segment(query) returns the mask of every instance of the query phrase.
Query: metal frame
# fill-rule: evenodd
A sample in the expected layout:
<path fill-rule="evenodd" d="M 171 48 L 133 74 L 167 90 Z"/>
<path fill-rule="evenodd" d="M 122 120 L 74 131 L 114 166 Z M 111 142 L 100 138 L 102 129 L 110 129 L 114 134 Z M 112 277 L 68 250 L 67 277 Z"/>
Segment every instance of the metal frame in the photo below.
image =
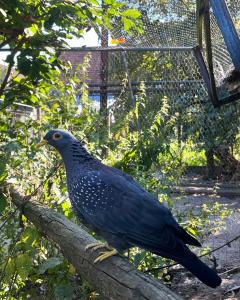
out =
<path fill-rule="evenodd" d="M 154 82 L 145 82 L 146 86 L 160 85 L 164 85 L 175 82 L 182 83 L 189 83 L 204 82 L 206 85 L 208 93 L 210 98 L 214 104 L 214 106 L 218 106 L 218 103 L 216 99 L 217 95 L 214 96 L 214 90 L 211 82 L 209 73 L 202 55 L 200 47 L 140 47 L 139 48 L 133 47 L 77 47 L 58 49 L 58 51 L 67 52 L 73 51 L 76 52 L 99 52 L 107 54 L 109 52 L 121 52 L 126 54 L 128 52 L 164 52 L 192 52 L 195 58 L 199 68 L 200 73 L 203 79 L 198 81 L 194 80 L 181 81 L 169 80 L 158 80 Z M 122 85 L 117 83 L 116 84 L 110 83 L 106 80 L 101 80 L 100 83 L 93 84 L 89 84 L 89 87 L 96 92 L 100 92 L 100 94 L 113 93 L 118 93 L 119 91 L 116 87 L 121 88 Z M 136 92 L 140 90 L 136 87 L 139 83 L 131 81 L 130 86 L 131 86 L 130 90 L 133 89 L 132 91 Z M 0 51 L 10 51 L 10 49 L 0 49 Z M 46 49 L 41 50 L 46 52 Z M 161 87 L 157 88 L 161 90 Z M 151 89 L 154 90 L 154 88 Z"/>
<path fill-rule="evenodd" d="M 207 87 L 209 96 L 214 106 L 215 107 L 219 107 L 225 104 L 233 102 L 240 99 L 240 93 L 236 93 L 220 99 L 218 98 L 214 73 L 212 51 L 211 27 L 210 22 L 210 13 L 209 0 L 197 0 L 197 26 L 199 47 L 194 48 L 194 53 L 199 65 L 200 71 L 203 78 Z M 203 32 L 202 27 L 204 30 L 205 36 L 206 52 L 206 56 L 208 68 L 207 68 L 202 55 L 201 50 L 202 50 Z"/>
<path fill-rule="evenodd" d="M 149 86 L 158 85 L 165 85 L 174 83 L 181 84 L 187 84 L 198 83 L 202 83 L 205 81 L 203 80 L 158 80 L 154 81 L 143 81 L 145 85 L 151 85 Z M 109 84 L 105 84 L 105 86 L 110 87 L 116 87 L 123 86 L 123 84 L 121 83 L 107 83 Z M 100 83 L 98 84 L 88 84 L 88 86 L 93 87 L 99 87 L 103 84 Z M 132 81 L 131 82 L 132 87 L 134 84 L 135 86 L 140 84 L 140 82 Z"/>
<path fill-rule="evenodd" d="M 88 52 L 107 51 L 111 52 L 118 51 L 183 51 L 192 50 L 193 47 L 113 47 L 103 47 L 98 46 L 94 47 L 78 47 L 64 48 L 60 48 L 56 49 L 56 51 L 67 52 L 73 51 L 78 52 Z M 8 52 L 13 50 L 10 48 L 2 48 L 1 50 L 0 48 L 0 52 Z M 44 51 L 48 51 L 44 48 L 37 48 L 37 50 Z"/>
<path fill-rule="evenodd" d="M 180 51 L 193 51 L 193 53 L 198 65 L 200 73 L 206 85 L 209 97 L 214 107 L 219 107 L 223 105 L 240 99 L 240 92 L 233 94 L 223 98 L 219 99 L 217 92 L 216 82 L 215 80 L 213 63 L 212 44 L 211 34 L 210 13 L 210 0 L 196 0 L 197 35 L 198 41 L 198 46 L 194 47 L 126 47 L 119 46 L 107 47 L 103 47 L 107 45 L 103 44 L 102 43 L 101 47 L 82 47 L 60 48 L 56 49 L 56 51 L 65 52 L 71 51 L 80 52 L 94 52 L 101 51 L 101 53 L 107 52 L 106 56 L 108 52 L 115 52 L 119 51 L 123 52 L 136 51 L 162 51 L 160 52 L 169 51 L 175 52 Z M 205 63 L 202 52 L 203 50 L 203 40 L 205 41 L 206 49 L 206 57 L 207 63 Z M 103 80 L 103 84 L 97 85 L 102 89 L 108 87 L 107 80 Z M 9 48 L 0 49 L 0 52 L 6 52 L 13 50 Z M 46 51 L 46 49 L 42 48 L 37 50 Z M 203 34 L 205 35 L 205 40 L 203 35 Z M 105 90 L 101 91 L 105 93 Z M 131 82 L 131 84 L 135 84 Z"/>

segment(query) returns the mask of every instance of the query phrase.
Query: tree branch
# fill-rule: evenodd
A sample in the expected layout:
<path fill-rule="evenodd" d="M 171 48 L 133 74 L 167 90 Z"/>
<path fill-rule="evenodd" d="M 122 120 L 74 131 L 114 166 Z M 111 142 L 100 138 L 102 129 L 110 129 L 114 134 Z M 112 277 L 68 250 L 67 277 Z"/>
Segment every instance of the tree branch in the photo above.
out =
<path fill-rule="evenodd" d="M 10 35 L 19 35 L 23 33 L 24 31 L 24 29 L 19 29 L 13 28 L 15 29 L 0 28 L 0 33 Z"/>
<path fill-rule="evenodd" d="M 16 39 L 17 35 L 13 35 L 11 36 L 7 39 L 3 41 L 0 45 L 0 49 L 7 45 Z"/>
<path fill-rule="evenodd" d="M 170 290 L 158 280 L 148 276 L 138 271 L 124 259 L 120 257 L 112 257 L 100 263 L 94 264 L 93 261 L 99 255 L 101 251 L 85 251 L 85 247 L 89 244 L 97 241 L 79 226 L 73 223 L 63 216 L 50 209 L 36 202 L 30 201 L 23 206 L 24 200 L 23 195 L 11 187 L 10 192 L 13 202 L 19 209 L 23 209 L 24 214 L 46 237 L 59 245 L 64 255 L 76 269 L 79 274 L 86 278 L 92 285 L 105 299 L 118 300 L 130 300 L 134 299 L 139 300 L 181 300 L 182 298 Z"/>
<path fill-rule="evenodd" d="M 0 90 L 0 97 L 1 97 L 6 86 L 10 75 L 14 64 L 14 63 L 13 59 L 12 62 L 9 63 L 5 77 L 1 85 Z M 14 52 L 13 57 L 14 59 L 15 54 Z"/>
<path fill-rule="evenodd" d="M 2 96 L 5 88 L 8 82 L 8 80 L 11 74 L 12 69 L 14 65 L 14 58 L 16 54 L 20 49 L 23 44 L 27 41 L 27 38 L 25 37 L 23 37 L 19 42 L 17 46 L 13 49 L 11 53 L 12 59 L 8 66 L 8 68 L 4 79 L 0 87 L 0 97 Z M 2 110 L 1 108 L 0 110 Z"/>

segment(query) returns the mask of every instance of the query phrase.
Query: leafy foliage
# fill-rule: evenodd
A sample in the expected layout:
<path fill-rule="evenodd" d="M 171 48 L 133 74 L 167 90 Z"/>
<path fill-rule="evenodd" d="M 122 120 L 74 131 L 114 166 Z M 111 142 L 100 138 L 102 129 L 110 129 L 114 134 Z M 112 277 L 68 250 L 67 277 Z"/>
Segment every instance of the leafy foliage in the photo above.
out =
<path fill-rule="evenodd" d="M 104 6 L 97 0 L 71 1 L 59 1 L 45 0 L 39 1 L 31 0 L 27 1 L 17 0 L 6 1 L 0 1 L 0 38 L 0 49 L 7 46 L 11 51 L 6 60 L 8 65 L 5 72 L 4 78 L 0 87 L 0 96 L 4 101 L 3 107 L 6 107 L 15 101 L 31 104 L 39 102 L 40 98 L 44 95 L 45 85 L 43 80 L 53 81 L 53 76 L 66 68 L 59 58 L 59 50 L 68 48 L 65 40 L 75 37 L 81 38 L 85 32 L 93 28 L 97 31 L 101 30 L 101 26 L 112 27 L 112 22 L 119 19 L 121 24 L 130 31 L 131 29 L 140 30 L 137 19 L 139 12 L 133 9 L 123 9 L 123 4 L 115 1 L 105 1 Z M 38 88 L 37 94 L 32 92 Z M 15 77 L 10 77 L 13 72 Z"/>
<path fill-rule="evenodd" d="M 36 150 L 35 144 L 48 129 L 58 127 L 70 130 L 81 140 L 85 142 L 90 152 L 99 158 L 103 146 L 109 150 L 103 162 L 117 167 L 132 174 L 143 186 L 171 208 L 174 200 L 171 195 L 171 187 L 178 182 L 187 165 L 203 165 L 207 162 L 204 154 L 208 149 L 217 148 L 223 145 L 228 148 L 233 146 L 235 157 L 239 158 L 238 104 L 214 111 L 210 106 L 196 105 L 192 107 L 185 101 L 174 101 L 166 96 L 146 95 L 146 88 L 143 83 L 136 97 L 136 106 L 129 105 L 131 99 L 125 96 L 120 101 L 120 109 L 115 111 L 115 121 L 112 125 L 108 140 L 103 143 L 100 138 L 101 119 L 88 96 L 87 77 L 89 57 L 85 57 L 83 64 L 74 70 L 67 64 L 60 61 L 58 50 L 65 46 L 65 39 L 74 36 L 80 37 L 84 32 L 92 27 L 100 29 L 103 24 L 110 28 L 114 22 L 122 22 L 125 30 L 137 30 L 139 12 L 131 8 L 127 10 L 118 2 L 106 0 L 104 10 L 96 0 L 74 1 L 15 1 L 0 1 L 0 13 L 5 19 L 0 18 L 0 47 L 9 46 L 11 51 L 7 59 L 7 69 L 0 86 L 0 95 L 4 101 L 0 115 L 0 221 L 5 222 L 13 208 L 8 195 L 7 182 L 11 182 L 23 189 L 26 195 L 31 193 L 45 178 L 59 158 L 55 151 L 48 149 Z M 14 214 L 0 232 L 0 298 L 5 299 L 28 299 L 43 295 L 46 299 L 71 299 L 87 298 L 95 299 L 97 295 L 83 279 L 79 278 L 74 269 L 64 258 L 57 247 L 47 240 L 42 235 L 25 217 Z M 191 234 L 200 238 L 222 227 L 229 212 L 217 204 L 213 206 L 203 205 L 198 215 L 191 211 L 174 211 L 179 221 Z M 37 199 L 77 223 L 68 201 L 64 171 L 61 167 L 54 176 L 42 187 Z M 168 58 L 160 62 L 156 56 L 151 57 L 138 54 L 128 67 L 132 73 L 138 64 L 144 69 L 151 70 L 152 78 L 174 67 Z M 129 253 L 129 259 L 139 269 L 145 271 L 152 268 L 166 265 L 168 261 L 139 249 L 132 249 Z M 12 103 L 16 101 L 32 105 L 32 114 L 20 117 L 15 113 L 18 106 Z M 209 217 L 214 214 L 220 217 L 214 225 Z M 166 1 L 159 1 L 167 14 L 168 9 Z M 165 271 L 151 273 L 157 277 L 163 276 Z M 141 130 L 137 130 L 136 119 L 140 122 Z M 82 97 L 78 103 L 78 94 Z"/>

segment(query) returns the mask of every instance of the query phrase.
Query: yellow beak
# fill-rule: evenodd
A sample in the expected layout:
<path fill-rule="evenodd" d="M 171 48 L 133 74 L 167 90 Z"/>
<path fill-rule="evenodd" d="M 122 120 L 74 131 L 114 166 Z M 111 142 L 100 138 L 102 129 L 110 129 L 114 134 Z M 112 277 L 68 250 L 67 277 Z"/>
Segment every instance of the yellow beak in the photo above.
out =
<path fill-rule="evenodd" d="M 42 139 L 44 140 L 40 141 L 37 145 L 36 143 L 36 148 L 39 148 L 48 143 L 47 140 Z"/>

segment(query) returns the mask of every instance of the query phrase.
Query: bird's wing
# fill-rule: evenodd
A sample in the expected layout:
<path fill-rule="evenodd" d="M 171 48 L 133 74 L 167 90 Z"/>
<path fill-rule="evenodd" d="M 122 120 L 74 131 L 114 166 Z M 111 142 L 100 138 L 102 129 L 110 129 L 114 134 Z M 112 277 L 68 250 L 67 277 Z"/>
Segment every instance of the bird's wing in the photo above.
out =
<path fill-rule="evenodd" d="M 91 212 L 85 211 L 84 214 L 90 224 L 91 223 L 100 230 L 111 233 L 125 239 L 132 244 L 166 256 L 172 252 L 171 258 L 175 259 L 174 254 L 179 246 L 179 239 L 174 229 L 179 227 L 168 209 L 159 203 L 154 196 L 143 190 L 139 186 L 128 181 L 122 176 L 105 173 L 104 171 L 91 171 L 84 176 L 94 176 L 95 180 L 101 182 L 104 187 L 101 191 L 106 203 L 105 207 L 97 204 Z"/>

